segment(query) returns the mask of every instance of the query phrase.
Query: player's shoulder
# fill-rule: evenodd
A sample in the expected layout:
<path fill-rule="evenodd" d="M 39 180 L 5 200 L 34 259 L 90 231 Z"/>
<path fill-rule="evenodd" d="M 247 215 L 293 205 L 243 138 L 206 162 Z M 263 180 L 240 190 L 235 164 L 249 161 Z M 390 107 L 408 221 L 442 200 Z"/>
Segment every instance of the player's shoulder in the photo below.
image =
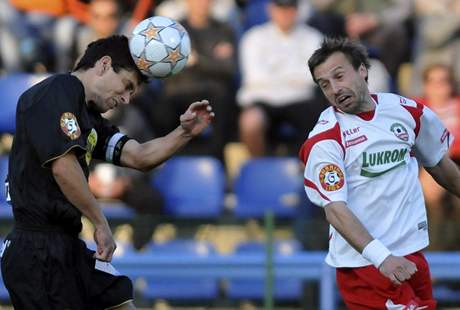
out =
<path fill-rule="evenodd" d="M 31 109 L 32 113 L 34 113 L 34 107 L 41 109 L 56 109 L 57 106 L 76 106 L 81 99 L 84 98 L 84 89 L 79 79 L 70 74 L 56 74 L 46 78 L 33 86 L 22 95 L 20 101 L 22 110 L 27 111 Z"/>
<path fill-rule="evenodd" d="M 82 86 L 82 85 L 79 79 L 75 76 L 71 74 L 56 74 L 52 76 L 49 79 L 50 84 L 54 86 L 55 87 L 78 87 Z"/>
<path fill-rule="evenodd" d="M 29 89 L 30 92 L 34 94 L 36 99 L 39 99 L 46 96 L 53 97 L 58 97 L 60 93 L 64 93 L 66 97 L 69 95 L 69 91 L 84 91 L 83 86 L 78 78 L 70 74 L 55 74 L 46 78 Z"/>
<path fill-rule="evenodd" d="M 309 134 L 308 137 L 309 139 L 320 134 L 331 131 L 332 130 L 336 127 L 339 126 L 338 121 L 335 114 L 336 113 L 333 107 L 329 107 L 323 111 L 320 115 L 317 122 L 312 130 Z"/>
<path fill-rule="evenodd" d="M 49 81 L 49 86 L 47 94 L 60 101 L 64 98 L 66 98 L 66 101 L 79 101 L 84 95 L 84 89 L 83 85 L 79 79 L 75 76 L 70 74 L 56 74 L 51 77 Z"/>
<path fill-rule="evenodd" d="M 336 113 L 333 107 L 330 107 L 322 112 L 316 124 L 313 129 L 309 134 L 307 139 L 302 146 L 299 153 L 299 157 L 305 164 L 311 151 L 314 146 L 322 142 L 329 142 L 338 146 L 344 151 L 344 149 L 342 141 L 340 125 L 335 114 Z"/>
<path fill-rule="evenodd" d="M 405 107 L 412 107 L 416 108 L 420 106 L 421 104 L 414 100 L 395 93 L 376 93 L 371 96 L 376 100 L 378 104 L 387 105 L 397 105 Z"/>

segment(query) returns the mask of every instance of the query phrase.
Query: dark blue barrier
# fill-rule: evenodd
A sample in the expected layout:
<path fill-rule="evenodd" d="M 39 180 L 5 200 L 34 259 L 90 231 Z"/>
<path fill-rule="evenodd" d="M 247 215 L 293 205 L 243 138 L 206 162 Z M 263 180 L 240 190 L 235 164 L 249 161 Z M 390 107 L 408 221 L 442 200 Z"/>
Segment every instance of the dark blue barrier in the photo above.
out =
<path fill-rule="evenodd" d="M 186 255 L 168 255 L 136 254 L 132 253 L 115 258 L 113 263 L 120 272 L 134 278 L 140 277 L 209 278 L 223 279 L 236 278 L 263 278 L 265 274 L 265 254 L 235 254 L 226 256 L 211 254 L 200 257 Z M 288 256 L 274 255 L 274 272 L 276 277 L 283 277 L 304 279 L 318 281 L 320 289 L 320 310 L 334 310 L 337 306 L 335 282 L 335 271 L 324 263 L 326 252 L 303 252 Z M 460 252 L 451 252 L 449 253 L 425 253 L 431 267 L 432 277 L 441 280 L 460 280 Z"/>

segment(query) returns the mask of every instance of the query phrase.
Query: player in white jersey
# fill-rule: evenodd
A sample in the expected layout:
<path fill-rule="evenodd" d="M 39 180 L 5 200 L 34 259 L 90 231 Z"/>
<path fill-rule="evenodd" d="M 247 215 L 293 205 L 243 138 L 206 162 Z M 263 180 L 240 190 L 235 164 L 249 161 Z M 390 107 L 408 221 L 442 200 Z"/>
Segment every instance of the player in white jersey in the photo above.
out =
<path fill-rule="evenodd" d="M 409 99 L 393 94 L 382 93 L 370 95 L 367 85 L 369 62 L 364 47 L 346 39 L 326 39 L 309 60 L 309 68 L 315 80 L 332 106 L 324 111 L 300 151 L 300 157 L 305 165 L 304 181 L 306 193 L 312 202 L 324 208 L 327 220 L 330 224 L 329 249 L 326 262 L 337 269 L 337 284 L 347 306 L 351 310 L 378 309 L 436 309 L 436 302 L 433 298 L 429 268 L 421 251 L 429 244 L 427 219 L 423 195 L 418 178 L 418 160 L 437 182 L 456 195 L 460 195 L 460 171 L 448 156 L 447 151 L 453 139 L 440 121 L 431 110 Z"/>

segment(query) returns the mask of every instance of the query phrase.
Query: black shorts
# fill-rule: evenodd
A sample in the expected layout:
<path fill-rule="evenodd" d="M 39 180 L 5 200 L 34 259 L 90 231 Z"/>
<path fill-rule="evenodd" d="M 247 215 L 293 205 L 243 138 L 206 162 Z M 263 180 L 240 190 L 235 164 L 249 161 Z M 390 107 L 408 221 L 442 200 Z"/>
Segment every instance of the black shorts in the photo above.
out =
<path fill-rule="evenodd" d="M 60 310 L 64 309 L 81 310 L 104 309 L 120 305 L 133 299 L 132 281 L 125 276 L 117 276 L 104 272 L 95 269 L 94 251 L 87 249 L 85 243 L 77 237 L 58 232 L 28 231 L 16 230 L 9 234 L 5 241 L 6 245 L 1 262 L 1 268 L 3 279 L 15 309 L 50 309 Z"/>

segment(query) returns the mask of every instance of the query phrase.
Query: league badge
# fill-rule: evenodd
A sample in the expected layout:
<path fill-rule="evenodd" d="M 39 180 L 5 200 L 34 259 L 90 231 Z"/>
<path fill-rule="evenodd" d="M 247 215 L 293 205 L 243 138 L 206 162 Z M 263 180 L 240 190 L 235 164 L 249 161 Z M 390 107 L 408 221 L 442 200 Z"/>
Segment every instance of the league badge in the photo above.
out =
<path fill-rule="evenodd" d="M 342 188 L 344 184 L 344 175 L 341 169 L 336 165 L 333 164 L 329 164 L 324 166 L 321 170 L 319 174 L 319 178 L 322 188 L 327 191 L 334 191 L 338 190 Z"/>
<path fill-rule="evenodd" d="M 76 118 L 73 114 L 69 112 L 64 112 L 66 113 L 63 113 L 60 119 L 60 126 L 62 131 L 72 140 L 74 140 L 80 137 L 81 133 L 81 131 Z"/>

